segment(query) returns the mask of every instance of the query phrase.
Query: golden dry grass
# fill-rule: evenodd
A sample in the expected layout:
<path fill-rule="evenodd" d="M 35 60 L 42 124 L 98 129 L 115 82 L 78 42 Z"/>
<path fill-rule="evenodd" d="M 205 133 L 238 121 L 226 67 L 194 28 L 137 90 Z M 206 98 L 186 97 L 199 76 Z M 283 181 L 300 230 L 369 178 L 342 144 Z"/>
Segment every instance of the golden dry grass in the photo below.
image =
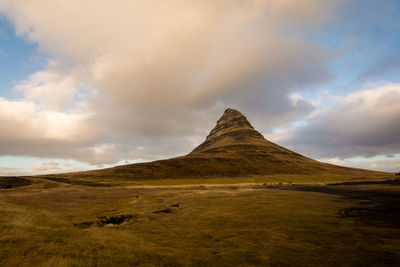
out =
<path fill-rule="evenodd" d="M 314 266 L 395 266 L 400 264 L 400 228 L 388 223 L 386 218 L 340 217 L 340 211 L 355 207 L 369 207 L 382 198 L 397 204 L 400 194 L 399 187 L 386 185 L 335 186 L 339 189 L 347 188 L 362 192 L 352 198 L 340 193 L 307 192 L 289 189 L 296 186 L 276 184 L 276 188 L 259 185 L 230 184 L 214 186 L 136 187 L 128 186 L 106 187 L 90 187 L 36 179 L 33 185 L 0 191 L 0 266 L 206 266 L 258 266 L 279 265 Z M 96 223 L 122 215 L 132 215 L 119 225 Z M 377 197 L 368 199 L 362 197 L 365 192 Z M 288 177 L 287 180 L 300 179 L 304 181 L 306 177 Z"/>

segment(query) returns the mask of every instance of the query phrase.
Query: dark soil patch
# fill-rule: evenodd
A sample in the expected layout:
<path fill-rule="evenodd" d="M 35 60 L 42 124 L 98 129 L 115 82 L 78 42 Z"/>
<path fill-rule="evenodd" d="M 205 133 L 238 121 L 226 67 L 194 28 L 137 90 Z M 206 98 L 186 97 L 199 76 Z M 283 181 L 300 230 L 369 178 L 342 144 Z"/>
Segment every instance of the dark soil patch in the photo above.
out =
<path fill-rule="evenodd" d="M 83 229 L 91 227 L 94 223 L 95 222 L 82 222 L 78 223 L 74 223 L 73 225 L 76 227 Z"/>
<path fill-rule="evenodd" d="M 74 226 L 80 228 L 84 229 L 89 227 L 94 226 L 102 227 L 108 225 L 119 225 L 128 220 L 135 218 L 136 216 L 132 214 L 121 214 L 123 215 L 109 216 L 111 217 L 104 216 L 98 217 L 98 221 L 92 221 L 86 222 L 74 223 Z"/>
<path fill-rule="evenodd" d="M 153 213 L 172 213 L 172 209 L 170 208 L 165 208 L 167 209 L 156 210 L 158 211 L 153 211 Z"/>
<path fill-rule="evenodd" d="M 115 225 L 119 225 L 123 223 L 125 221 L 134 218 L 134 215 L 132 214 L 123 214 L 121 215 L 120 215 L 108 217 L 101 218 L 97 223 L 98 226 L 103 225 L 111 224 Z"/>
<path fill-rule="evenodd" d="M 33 183 L 29 180 L 24 178 L 11 176 L 9 177 L 0 177 L 0 189 L 7 189 L 23 186 L 30 185 Z"/>

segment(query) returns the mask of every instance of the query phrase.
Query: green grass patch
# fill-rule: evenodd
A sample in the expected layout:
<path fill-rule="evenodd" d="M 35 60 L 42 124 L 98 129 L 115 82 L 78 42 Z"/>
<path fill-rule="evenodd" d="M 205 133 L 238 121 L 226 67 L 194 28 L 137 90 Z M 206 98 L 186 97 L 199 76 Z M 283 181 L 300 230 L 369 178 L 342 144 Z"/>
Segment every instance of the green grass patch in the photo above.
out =
<path fill-rule="evenodd" d="M 45 177 L 40 177 L 40 178 L 52 181 L 69 184 L 85 186 L 94 187 L 108 187 L 113 186 L 112 184 L 98 183 L 99 182 L 86 181 L 82 180 L 65 178 L 57 177 L 49 177 L 43 176 Z"/>
<path fill-rule="evenodd" d="M 376 180 L 392 178 L 387 176 L 377 175 L 367 176 L 369 177 L 361 176 L 359 177 L 355 176 L 333 175 L 308 175 L 286 174 L 277 174 L 275 175 L 244 177 L 210 178 L 176 178 L 172 179 L 168 178 L 164 179 L 156 179 L 138 180 L 131 184 L 132 185 L 166 186 L 167 185 L 179 185 L 202 184 L 230 184 L 253 183 L 330 183 L 334 182 L 357 181 Z"/>

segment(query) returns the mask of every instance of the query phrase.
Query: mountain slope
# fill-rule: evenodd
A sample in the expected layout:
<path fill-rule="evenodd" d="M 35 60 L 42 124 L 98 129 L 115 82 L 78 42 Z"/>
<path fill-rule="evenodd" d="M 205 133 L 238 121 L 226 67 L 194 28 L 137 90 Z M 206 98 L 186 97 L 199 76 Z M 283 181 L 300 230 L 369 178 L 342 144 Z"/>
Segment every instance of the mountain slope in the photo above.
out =
<path fill-rule="evenodd" d="M 171 178 L 194 178 L 227 177 L 280 174 L 322 174 L 365 175 L 376 172 L 333 165 L 319 162 L 289 150 L 267 140 L 257 131 L 253 127 L 244 115 L 238 111 L 228 108 L 224 113 L 203 143 L 196 147 L 192 152 L 185 156 L 145 163 L 124 165 L 106 169 L 58 175 L 57 176 L 88 178 L 94 177 L 127 179 L 131 180 Z"/>

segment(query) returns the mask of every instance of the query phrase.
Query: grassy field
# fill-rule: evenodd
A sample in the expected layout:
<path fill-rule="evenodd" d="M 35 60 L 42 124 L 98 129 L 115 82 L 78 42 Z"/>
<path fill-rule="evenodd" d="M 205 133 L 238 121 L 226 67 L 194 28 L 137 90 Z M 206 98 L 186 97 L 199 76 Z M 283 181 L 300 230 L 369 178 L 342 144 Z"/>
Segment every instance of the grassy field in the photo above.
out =
<path fill-rule="evenodd" d="M 132 185 L 176 185 L 199 184 L 230 184 L 253 183 L 316 183 L 344 182 L 345 181 L 359 181 L 378 180 L 387 177 L 392 177 L 392 176 L 373 173 L 367 176 L 356 176 L 352 175 L 350 176 L 326 174 L 327 175 L 313 175 L 283 174 L 263 175 L 246 177 L 224 178 L 200 178 L 192 179 L 194 178 L 156 179 L 151 179 L 134 181 Z"/>
<path fill-rule="evenodd" d="M 213 177 L 207 178 L 201 177 L 195 178 L 191 177 L 183 178 L 176 178 L 128 179 L 125 177 L 116 177 L 113 179 L 105 178 L 102 176 L 93 175 L 88 177 L 84 175 L 80 176 L 76 173 L 72 173 L 70 178 L 67 174 L 62 174 L 67 177 L 57 177 L 57 175 L 50 175 L 29 177 L 30 180 L 40 183 L 44 181 L 52 181 L 66 184 L 87 186 L 92 187 L 125 186 L 134 185 L 132 186 L 146 185 L 153 186 L 176 185 L 201 184 L 230 184 L 253 183 L 326 183 L 333 182 L 356 181 L 381 180 L 382 179 L 395 177 L 394 175 L 386 173 L 371 172 L 361 174 L 351 174 L 347 175 L 339 174 L 329 174 L 331 173 L 314 175 L 298 174 L 279 174 L 242 176 L 234 177 Z"/>
<path fill-rule="evenodd" d="M 305 182 L 315 178 L 275 176 L 273 180 L 258 180 L 254 178 L 219 179 L 207 180 L 206 184 L 223 183 L 228 185 L 211 186 L 203 185 L 164 187 L 142 187 L 126 186 L 102 187 L 47 180 L 35 178 L 32 185 L 2 189 L 0 193 L 0 266 L 130 266 L 134 265 L 195 266 L 280 266 L 284 265 L 307 266 L 400 266 L 400 225 L 398 207 L 400 199 L 400 188 L 399 184 L 323 185 L 262 185 L 263 182 Z M 183 184 L 186 180 L 167 180 L 164 184 Z M 258 185 L 241 185 L 234 182 L 262 182 Z M 163 184 L 154 179 L 151 184 Z"/>

